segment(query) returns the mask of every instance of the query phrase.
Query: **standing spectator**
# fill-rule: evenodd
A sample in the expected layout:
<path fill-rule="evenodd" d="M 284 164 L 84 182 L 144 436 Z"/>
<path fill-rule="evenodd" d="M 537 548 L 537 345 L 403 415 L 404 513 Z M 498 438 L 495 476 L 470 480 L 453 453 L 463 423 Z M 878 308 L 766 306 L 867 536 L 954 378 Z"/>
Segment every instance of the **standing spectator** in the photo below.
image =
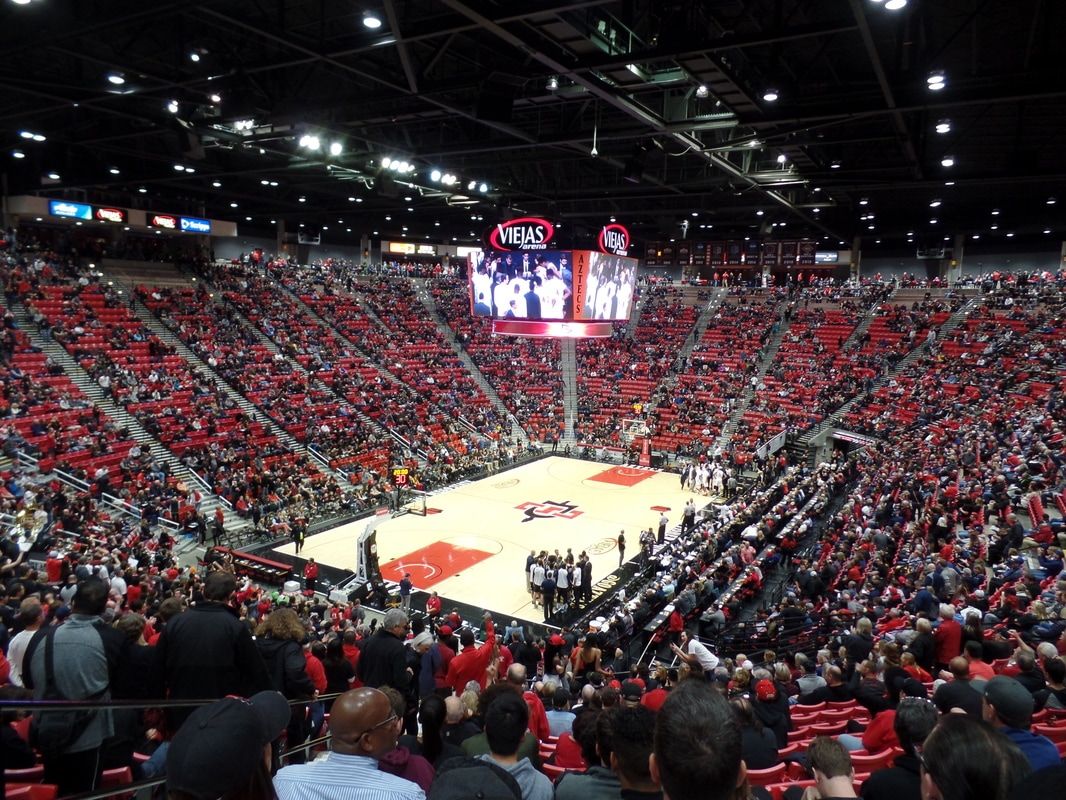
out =
<path fill-rule="evenodd" d="M 305 591 L 312 595 L 316 592 L 317 579 L 319 575 L 319 566 L 312 556 L 304 567 L 303 574 L 305 581 Z"/>
<path fill-rule="evenodd" d="M 174 800 L 213 800 L 217 798 L 238 797 L 247 800 L 274 800 L 270 774 L 270 756 L 272 742 L 279 737 L 289 717 L 290 711 L 283 697 L 278 692 L 261 692 L 246 701 L 238 698 L 226 698 L 198 709 L 191 715 L 189 724 L 173 738 L 165 752 L 168 797 Z"/>
<path fill-rule="evenodd" d="M 621 530 L 617 538 L 617 545 L 619 553 L 619 567 L 621 567 L 624 560 L 625 547 L 626 543 L 624 532 Z"/>
<path fill-rule="evenodd" d="M 23 676 L 35 699 L 58 699 L 108 702 L 112 697 L 110 688 L 113 675 L 130 643 L 122 633 L 104 623 L 101 617 L 107 606 L 109 586 L 100 579 L 90 578 L 79 583 L 72 604 L 72 614 L 62 626 L 40 629 L 29 645 L 25 655 Z M 38 748 L 42 753 L 46 782 L 58 785 L 61 796 L 95 790 L 101 766 L 101 747 L 115 732 L 113 711 L 106 709 L 85 711 L 40 711 L 33 714 L 38 733 Z M 45 731 L 53 731 L 55 736 L 46 736 Z"/>
<path fill-rule="evenodd" d="M 476 646 L 473 631 L 465 627 L 459 637 L 463 649 L 452 658 L 448 668 L 446 682 L 454 691 L 456 695 L 461 695 L 469 681 L 476 681 L 483 689 L 487 683 L 486 671 L 493 658 L 493 652 L 496 640 L 492 619 L 489 612 L 485 612 L 486 639 L 480 647 Z"/>
<path fill-rule="evenodd" d="M 961 653 L 962 647 L 962 626 L 954 619 L 955 611 L 952 605 L 944 603 L 940 607 L 940 613 L 941 621 L 934 634 L 934 639 L 936 646 L 936 660 L 938 669 L 945 669 L 950 661 Z"/>
<path fill-rule="evenodd" d="M 410 614 L 411 593 L 413 585 L 410 579 L 410 573 L 405 573 L 399 584 L 399 591 L 402 608 L 405 614 Z"/>
<path fill-rule="evenodd" d="M 364 685 L 373 688 L 388 685 L 404 693 L 413 679 L 413 670 L 407 666 L 406 653 L 404 642 L 410 626 L 407 615 L 401 609 L 390 609 L 385 615 L 381 625 L 364 646 L 357 667 L 360 679 Z"/>
<path fill-rule="evenodd" d="M 236 580 L 232 572 L 216 571 L 208 574 L 204 582 L 203 599 L 191 608 L 169 620 L 157 643 L 157 666 L 161 673 L 156 681 L 166 689 L 171 700 L 220 698 L 229 695 L 248 696 L 271 688 L 271 681 L 248 627 L 240 621 L 230 604 L 236 592 Z M 176 731 L 192 711 L 176 708 L 171 715 L 171 729 Z"/>
<path fill-rule="evenodd" d="M 527 731 L 529 710 L 522 698 L 511 692 L 504 692 L 493 700 L 488 706 L 485 713 L 485 733 L 490 752 L 479 757 L 501 767 L 511 774 L 521 787 L 523 800 L 553 800 L 552 782 L 544 775 L 537 771 L 528 758 L 518 758 L 519 747 Z"/>
<path fill-rule="evenodd" d="M 16 619 L 16 624 L 22 627 L 21 631 L 12 638 L 8 646 L 7 658 L 10 664 L 10 682 L 16 686 L 24 686 L 22 676 L 24 655 L 31 640 L 44 621 L 44 614 L 40 599 L 36 596 L 30 596 L 23 599 L 20 604 L 19 613 Z"/>
<path fill-rule="evenodd" d="M 926 699 L 915 697 L 906 697 L 901 699 L 895 713 L 893 727 L 903 752 L 896 757 L 891 768 L 875 771 L 863 785 L 861 792 L 864 800 L 921 800 L 920 767 L 917 752 L 935 726 L 939 718 L 936 706 Z"/>
<path fill-rule="evenodd" d="M 546 712 L 551 736 L 556 738 L 565 733 L 571 733 L 575 716 L 569 709 L 570 703 L 567 693 L 557 689 L 552 696 L 552 709 Z"/>
<path fill-rule="evenodd" d="M 289 700 L 311 700 L 315 692 L 315 688 L 307 671 L 307 662 L 303 652 L 302 643 L 307 633 L 294 610 L 282 607 L 272 611 L 256 630 L 256 646 L 264 661 L 274 690 L 282 693 Z M 296 704 L 291 707 L 292 712 L 287 731 L 287 747 L 291 749 L 302 743 L 307 738 L 308 728 L 306 723 L 307 705 Z M 292 761 L 302 761 L 303 752 L 299 751 L 291 755 Z"/>
<path fill-rule="evenodd" d="M 656 539 L 657 544 L 662 545 L 665 543 L 665 535 L 669 520 L 665 511 L 663 511 L 660 516 L 657 530 Z"/>

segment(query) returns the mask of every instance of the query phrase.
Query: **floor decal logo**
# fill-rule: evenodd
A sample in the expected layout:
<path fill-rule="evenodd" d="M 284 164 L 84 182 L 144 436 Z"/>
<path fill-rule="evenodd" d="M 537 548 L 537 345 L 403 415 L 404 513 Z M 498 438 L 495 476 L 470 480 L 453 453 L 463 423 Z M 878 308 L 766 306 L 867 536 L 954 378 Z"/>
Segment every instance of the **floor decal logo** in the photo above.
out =
<path fill-rule="evenodd" d="M 510 488 L 518 485 L 519 481 L 518 479 L 509 479 L 502 481 L 498 482 L 493 485 L 495 489 L 501 489 Z"/>
<path fill-rule="evenodd" d="M 515 507 L 518 510 L 525 511 L 525 518 L 521 521 L 524 523 L 536 519 L 550 519 L 554 518 L 567 519 L 573 519 L 584 513 L 577 510 L 578 506 L 567 501 L 558 502 L 547 500 L 540 503 L 532 502 L 525 502 Z"/>

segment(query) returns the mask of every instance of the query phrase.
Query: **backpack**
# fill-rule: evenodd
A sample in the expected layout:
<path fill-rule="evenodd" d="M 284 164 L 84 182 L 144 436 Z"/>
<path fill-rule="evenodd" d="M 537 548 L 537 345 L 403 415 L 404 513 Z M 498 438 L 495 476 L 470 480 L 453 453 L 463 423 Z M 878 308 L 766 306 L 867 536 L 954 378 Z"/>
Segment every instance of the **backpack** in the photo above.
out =
<path fill-rule="evenodd" d="M 43 710 L 34 712 L 30 728 L 30 744 L 44 754 L 59 754 L 75 743 L 96 714 L 97 710 L 87 709 L 83 710 Z M 45 685 L 40 700 L 49 701 L 66 701 L 70 699 L 64 696 L 56 685 L 54 665 L 54 636 L 58 627 L 43 628 L 45 671 Z M 27 688 L 33 688 L 29 666 L 32 655 L 41 639 L 35 639 L 28 648 L 23 660 L 27 667 L 25 672 Z M 106 689 L 82 699 L 88 701 L 100 699 L 106 693 Z"/>
<path fill-rule="evenodd" d="M 515 778 L 508 772 L 492 762 L 472 757 L 454 757 L 446 760 L 438 766 L 436 775 L 427 795 L 427 800 L 522 800 L 522 790 Z"/>

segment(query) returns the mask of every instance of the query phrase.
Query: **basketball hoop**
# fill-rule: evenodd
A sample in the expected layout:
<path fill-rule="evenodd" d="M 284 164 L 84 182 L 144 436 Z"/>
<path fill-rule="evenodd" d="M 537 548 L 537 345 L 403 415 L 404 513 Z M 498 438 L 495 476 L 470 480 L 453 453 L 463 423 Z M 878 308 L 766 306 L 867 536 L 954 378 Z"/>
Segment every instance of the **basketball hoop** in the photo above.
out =
<path fill-rule="evenodd" d="M 631 444 L 638 439 L 646 438 L 649 434 L 649 430 L 645 421 L 636 419 L 624 419 L 622 422 L 622 435 L 627 444 Z"/>

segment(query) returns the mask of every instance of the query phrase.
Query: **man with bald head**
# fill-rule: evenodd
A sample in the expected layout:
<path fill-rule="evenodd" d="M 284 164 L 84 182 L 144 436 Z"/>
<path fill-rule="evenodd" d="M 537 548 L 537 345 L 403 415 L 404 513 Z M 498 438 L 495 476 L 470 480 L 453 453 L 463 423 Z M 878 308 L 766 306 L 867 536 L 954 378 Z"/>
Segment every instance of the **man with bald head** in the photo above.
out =
<path fill-rule="evenodd" d="M 278 800 L 424 800 L 425 794 L 417 784 L 379 770 L 378 760 L 396 747 L 402 721 L 393 711 L 387 696 L 377 689 L 366 687 L 346 692 L 335 700 L 331 710 L 330 721 L 332 748 L 325 760 L 309 764 L 294 765 L 282 768 L 273 779 Z"/>
<path fill-rule="evenodd" d="M 939 686 L 933 696 L 933 702 L 942 714 L 950 713 L 955 708 L 961 709 L 969 716 L 978 720 L 982 718 L 982 695 L 973 684 L 983 685 L 983 681 L 975 681 L 971 675 L 968 661 L 963 656 L 957 656 L 949 661 L 947 670 L 941 673 L 942 678 L 951 678 L 948 682 Z"/>
<path fill-rule="evenodd" d="M 446 712 L 445 724 L 442 730 L 442 736 L 445 742 L 458 746 L 462 745 L 465 740 L 477 735 L 481 732 L 477 725 L 468 719 L 462 702 L 458 696 L 453 695 L 445 698 Z"/>

